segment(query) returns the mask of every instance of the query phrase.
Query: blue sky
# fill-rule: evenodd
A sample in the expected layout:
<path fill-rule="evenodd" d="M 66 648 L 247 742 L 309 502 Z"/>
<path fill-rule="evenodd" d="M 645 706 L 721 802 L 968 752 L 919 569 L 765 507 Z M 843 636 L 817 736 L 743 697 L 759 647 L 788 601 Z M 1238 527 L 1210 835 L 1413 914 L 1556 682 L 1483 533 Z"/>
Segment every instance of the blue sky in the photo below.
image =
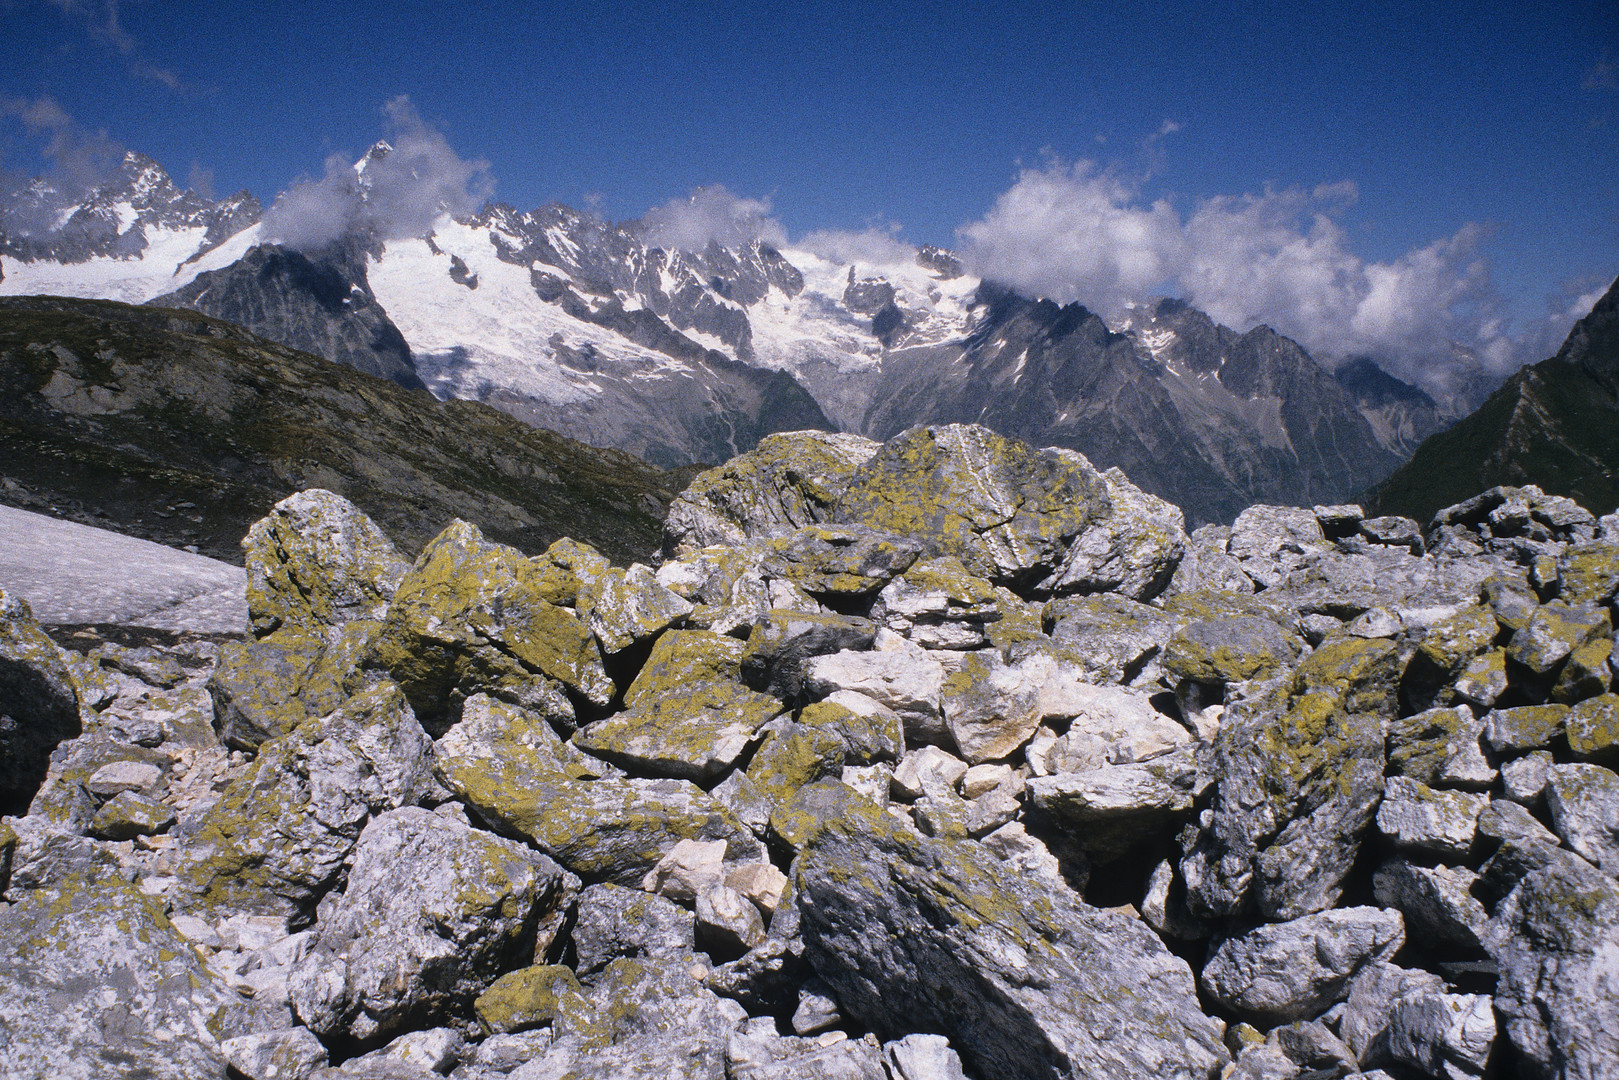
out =
<path fill-rule="evenodd" d="M 48 133 L 22 124 L 23 105 L 48 98 L 74 119 L 79 138 L 106 137 L 159 159 L 178 179 L 210 177 L 216 194 L 247 187 L 267 201 L 336 152 L 354 156 L 389 129 L 381 106 L 401 93 L 462 158 L 487 160 L 497 198 L 525 209 L 555 199 L 623 220 L 713 183 L 768 204 L 785 233 L 898 227 L 903 240 L 969 248 L 983 267 L 1024 287 L 1107 310 L 1140 290 L 1186 293 L 1232 323 L 1264 319 L 1322 349 L 1391 348 L 1448 333 L 1480 348 L 1509 339 L 1531 352 L 1565 328 L 1575 299 L 1619 275 L 1619 8 L 1609 0 L 1570 3 L 1246 4 L 703 4 L 699 5 L 360 3 L 209 5 L 142 0 L 0 0 L 0 170 L 45 172 Z M 1444 325 L 1421 327 L 1389 304 L 1446 306 Z M 1354 277 L 1353 298 L 1328 296 L 1310 277 Z"/>

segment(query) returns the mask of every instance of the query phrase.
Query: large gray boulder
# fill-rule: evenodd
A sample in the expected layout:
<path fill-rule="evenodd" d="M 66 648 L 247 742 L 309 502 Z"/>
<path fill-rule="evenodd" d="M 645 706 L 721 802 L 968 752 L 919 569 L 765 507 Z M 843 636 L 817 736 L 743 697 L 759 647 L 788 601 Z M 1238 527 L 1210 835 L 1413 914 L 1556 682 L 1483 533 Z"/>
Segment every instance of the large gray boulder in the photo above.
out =
<path fill-rule="evenodd" d="M 372 815 L 420 803 L 439 790 L 432 773 L 431 742 L 397 686 L 385 683 L 356 697 L 326 717 L 307 721 L 289 734 L 265 744 L 251 766 L 195 824 L 187 828 L 178 885 L 187 902 L 208 909 L 238 909 L 285 916 L 307 909 L 332 884 Z"/>
<path fill-rule="evenodd" d="M 519 844 L 479 831 L 450 817 L 414 807 L 381 815 L 361 834 L 345 893 L 318 924 L 314 947 L 289 978 L 290 997 L 300 1020 L 319 1034 L 343 1033 L 368 1042 L 462 1011 L 503 970 L 515 966 L 526 943 L 531 955 L 535 924 L 559 899 L 566 875 L 553 861 Z"/>
<path fill-rule="evenodd" d="M 141 893 L 104 860 L 71 858 L 39 888 L 22 889 L 16 881 L 0 910 L 0 1073 L 8 1077 L 45 1077 L 79 1080 L 134 1076 L 171 1080 L 225 1077 L 225 1062 L 215 1033 L 233 1034 L 228 1008 L 240 1001 L 165 918 L 161 904 Z"/>
<path fill-rule="evenodd" d="M 849 1013 L 881 1034 L 932 1031 L 946 1033 L 978 1075 L 996 1080 L 1033 1076 L 1107 1078 L 1153 1076 L 1203 1080 L 1228 1060 L 1215 1026 L 1198 1008 L 1192 974 L 1143 924 L 1126 916 L 1089 907 L 1068 891 L 1043 881 L 1007 876 L 1000 862 L 976 844 L 925 839 L 840 783 L 810 784 L 772 818 L 773 832 L 799 851 L 793 874 L 806 956 Z"/>
<path fill-rule="evenodd" d="M 1389 959 L 1406 941 L 1401 914 L 1373 907 L 1334 909 L 1279 924 L 1269 924 L 1218 942 L 1202 972 L 1202 985 L 1211 998 L 1222 1005 L 1265 1024 L 1312 1018 L 1347 995 L 1350 982 L 1366 964 Z"/>
<path fill-rule="evenodd" d="M 1024 593 L 1067 594 L 1117 590 L 1133 598 L 1147 598 L 1164 590 L 1185 550 L 1184 518 L 1178 509 L 1135 488 L 1116 470 L 1100 474 L 1083 456 L 1069 450 L 1035 450 L 974 424 L 911 428 L 884 443 L 852 476 L 838 501 L 833 519 L 912 537 L 928 545 L 933 554 L 954 556 L 973 574 Z"/>
<path fill-rule="evenodd" d="M 1398 649 L 1387 640 L 1345 638 L 1324 644 L 1302 662 L 1284 689 L 1229 718 L 1216 737 L 1213 770 L 1217 780 L 1212 817 L 1196 848 L 1181 863 L 1191 905 L 1198 914 L 1230 917 L 1255 908 L 1271 919 L 1291 919 L 1330 907 L 1338 898 L 1384 788 L 1384 725 L 1396 712 L 1395 688 L 1401 664 Z"/>
<path fill-rule="evenodd" d="M 45 779 L 52 750 L 63 741 L 75 738 L 81 733 L 79 697 L 74 680 L 56 645 L 44 634 L 25 599 L 0 589 L 0 814 L 22 814 Z"/>
<path fill-rule="evenodd" d="M 713 545 L 739 545 L 749 539 L 782 536 L 804 526 L 828 520 L 834 504 L 855 471 L 877 451 L 879 444 L 856 435 L 814 431 L 777 433 L 762 439 L 754 449 L 698 476 L 672 504 L 665 521 L 663 546 L 665 555 L 679 556 Z"/>
<path fill-rule="evenodd" d="M 540 707 L 555 697 L 558 688 L 596 708 L 607 705 L 614 693 L 594 635 L 572 611 L 546 599 L 556 594 L 544 566 L 510 547 L 486 541 L 476 526 L 457 520 L 427 546 L 399 585 L 380 630 L 370 644 L 363 664 L 388 673 L 404 689 L 421 721 L 436 726 L 455 719 L 465 698 L 480 692 L 524 706 Z"/>
<path fill-rule="evenodd" d="M 342 496 L 321 489 L 306 489 L 282 500 L 251 528 L 242 543 L 248 579 L 247 596 L 251 627 L 261 637 L 286 629 L 310 632 L 323 636 L 356 619 L 379 620 L 410 565 L 369 517 Z"/>
<path fill-rule="evenodd" d="M 1588 1080 L 1619 1075 L 1619 935 L 1619 888 L 1612 879 L 1571 853 L 1563 852 L 1546 866 L 1529 873 L 1496 909 L 1484 941 L 1500 970 L 1494 1007 L 1518 1053 L 1524 1076 L 1549 1080 Z"/>

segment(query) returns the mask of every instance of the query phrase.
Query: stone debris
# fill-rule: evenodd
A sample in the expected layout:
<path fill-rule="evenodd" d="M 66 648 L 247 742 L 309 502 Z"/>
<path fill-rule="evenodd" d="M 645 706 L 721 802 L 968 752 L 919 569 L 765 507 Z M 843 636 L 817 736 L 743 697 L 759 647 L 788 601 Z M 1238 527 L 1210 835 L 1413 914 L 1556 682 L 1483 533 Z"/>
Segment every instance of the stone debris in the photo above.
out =
<path fill-rule="evenodd" d="M 0 591 L 0 880 L 0 1075 L 316 1078 L 904 1080 L 1541 1077 L 1578 1080 L 1619 1074 L 1619 714 L 1613 632 L 1619 529 L 1535 488 L 1497 488 L 1421 523 L 1339 507 L 1257 507 L 1187 537 L 1179 511 L 1071 452 L 1034 450 L 970 425 L 911 429 L 882 444 L 841 434 L 787 433 L 696 479 L 670 511 L 661 558 L 622 567 L 566 538 L 532 558 L 455 521 L 411 563 L 341 496 L 313 489 L 284 499 L 246 538 L 247 615 L 233 640 L 59 648 L 16 595 Z"/>

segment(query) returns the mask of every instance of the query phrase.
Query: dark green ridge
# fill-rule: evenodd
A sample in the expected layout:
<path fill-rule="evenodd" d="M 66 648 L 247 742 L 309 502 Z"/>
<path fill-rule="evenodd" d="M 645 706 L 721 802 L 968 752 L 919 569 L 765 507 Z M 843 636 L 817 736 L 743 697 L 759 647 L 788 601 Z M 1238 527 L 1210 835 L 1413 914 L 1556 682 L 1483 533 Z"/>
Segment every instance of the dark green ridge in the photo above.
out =
<path fill-rule="evenodd" d="M 1409 461 L 1378 486 L 1366 501 L 1372 514 L 1401 514 L 1426 523 L 1437 511 L 1496 485 L 1537 485 L 1548 493 L 1570 497 L 1595 513 L 1604 515 L 1619 506 L 1619 283 L 1617 279 L 1588 315 L 1577 323 L 1556 356 L 1518 371 L 1474 413 L 1423 442 Z"/>
<path fill-rule="evenodd" d="M 435 400 L 432 396 L 257 337 L 238 326 L 189 311 L 56 297 L 0 297 L 0 502 L 70 518 L 240 563 L 239 539 L 274 502 L 304 487 L 324 487 L 344 495 L 373 517 L 401 549 L 413 555 L 455 516 L 475 523 L 489 536 L 533 554 L 564 534 L 589 542 L 618 563 L 649 556 L 657 548 L 668 503 L 686 483 L 689 470 L 666 472 L 622 451 L 600 449 L 527 425 L 479 402 Z"/>

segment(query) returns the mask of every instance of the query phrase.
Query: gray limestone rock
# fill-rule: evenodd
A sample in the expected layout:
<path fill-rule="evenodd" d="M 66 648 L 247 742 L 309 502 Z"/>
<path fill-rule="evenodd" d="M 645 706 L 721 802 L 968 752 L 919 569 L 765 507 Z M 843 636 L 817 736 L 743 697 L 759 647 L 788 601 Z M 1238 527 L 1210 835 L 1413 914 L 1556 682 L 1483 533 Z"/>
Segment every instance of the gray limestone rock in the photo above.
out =
<path fill-rule="evenodd" d="M 812 784 L 772 818 L 772 829 L 799 852 L 793 874 L 807 956 L 849 1013 L 881 1033 L 932 1030 L 951 1036 L 979 1075 L 993 1079 L 1029 1076 L 1120 1078 L 1151 1074 L 1178 1078 L 1205 1077 L 1227 1060 L 1216 1026 L 1198 1010 L 1191 973 L 1138 920 L 1088 907 L 1065 889 L 1038 879 L 1007 877 L 999 862 L 970 841 L 925 840 L 840 784 Z M 1129 1039 L 1098 1038 L 1100 1032 L 1131 1031 Z"/>
<path fill-rule="evenodd" d="M 651 569 L 639 563 L 627 569 L 611 568 L 579 589 L 575 606 L 608 655 L 617 654 L 637 643 L 651 639 L 672 626 L 681 626 L 692 611 L 692 603 L 660 584 Z"/>
<path fill-rule="evenodd" d="M 827 695 L 840 691 L 855 691 L 874 699 L 901 716 L 908 737 L 922 741 L 940 742 L 948 738 L 941 711 L 941 700 L 948 674 L 942 664 L 925 650 L 902 641 L 890 648 L 864 652 L 843 650 L 827 656 L 816 656 L 805 665 L 805 686 L 814 694 Z"/>
<path fill-rule="evenodd" d="M 776 1035 L 773 1022 L 767 1018 L 753 1021 L 730 1037 L 727 1047 L 727 1075 L 730 1080 L 889 1080 L 888 1070 L 884 1068 L 882 1051 L 870 1040 L 850 1040 L 840 1032 L 828 1034 L 819 1039 Z"/>
<path fill-rule="evenodd" d="M 1269 588 L 1280 584 L 1292 570 L 1305 564 L 1311 554 L 1328 552 L 1329 546 L 1319 522 L 1311 511 L 1297 507 L 1254 505 L 1242 511 L 1233 522 L 1227 548 L 1229 554 L 1239 562 L 1245 574 L 1261 587 Z"/>
<path fill-rule="evenodd" d="M 1464 867 L 1422 866 L 1398 858 L 1384 863 L 1373 876 L 1374 895 L 1379 904 L 1400 912 L 1412 937 L 1431 948 L 1436 944 L 1449 948 L 1476 952 L 1482 948 L 1481 935 L 1490 915 L 1469 890 L 1479 875 Z"/>
<path fill-rule="evenodd" d="M 579 894 L 572 936 L 579 974 L 586 975 L 599 971 L 618 958 L 685 956 L 694 950 L 694 917 L 692 912 L 661 896 L 605 883 L 588 887 Z"/>
<path fill-rule="evenodd" d="M 1515 760 L 1504 763 L 1501 769 L 1502 792 L 1506 799 L 1531 808 L 1541 804 L 1554 762 L 1552 754 L 1548 751 L 1536 751 Z"/>
<path fill-rule="evenodd" d="M 138 836 L 156 835 L 168 829 L 177 820 L 173 807 L 153 798 L 131 791 L 125 791 L 112 798 L 97 811 L 88 826 L 90 834 L 100 839 L 116 841 L 133 839 Z"/>
<path fill-rule="evenodd" d="M 1227 717 L 1214 743 L 1215 799 L 1202 839 L 1180 864 L 1194 913 L 1229 917 L 1255 907 L 1269 918 L 1288 919 L 1327 908 L 1336 900 L 1384 789 L 1384 722 L 1396 713 L 1394 683 L 1399 671 L 1399 651 L 1387 641 L 1348 638 L 1322 645 L 1298 667 L 1285 690 Z"/>
<path fill-rule="evenodd" d="M 1611 768 L 1619 762 L 1619 695 L 1609 693 L 1589 698 L 1574 705 L 1565 718 L 1565 734 L 1571 754 L 1578 759 Z"/>
<path fill-rule="evenodd" d="M 753 625 L 741 663 L 741 676 L 749 687 L 790 702 L 800 699 L 805 693 L 805 666 L 809 659 L 846 650 L 857 652 L 870 648 L 877 628 L 870 620 L 834 614 L 771 609 Z"/>
<path fill-rule="evenodd" d="M 1486 716 L 1483 732 L 1484 740 L 1491 750 L 1501 754 L 1514 755 L 1547 747 L 1562 731 L 1569 707 L 1559 704 L 1523 706 L 1493 710 Z"/>
<path fill-rule="evenodd" d="M 1059 587 L 1069 546 L 1090 528 L 1100 525 L 1113 511 L 1108 482 L 1080 456 L 1069 451 L 1037 451 L 976 425 L 915 427 L 887 441 L 855 473 L 839 498 L 834 520 L 906 535 L 929 546 L 932 554 L 956 556 L 971 573 L 1014 589 L 1039 586 L 1049 591 Z M 1078 577 L 1065 591 L 1085 591 Z"/>
<path fill-rule="evenodd" d="M 1185 533 L 1185 516 L 1179 507 L 1136 488 L 1116 466 L 1100 473 L 1107 490 L 1107 508 L 1098 521 L 1083 531 L 1063 554 L 1060 565 L 1035 588 L 1043 594 L 1067 595 L 1107 592 L 1139 601 L 1151 599 L 1166 590 L 1190 542 Z M 1073 458 L 1076 465 L 1088 468 L 1090 464 L 1075 451 L 1049 451 Z"/>
<path fill-rule="evenodd" d="M 1152 664 L 1176 630 L 1175 622 L 1160 609 L 1109 594 L 1057 599 L 1047 605 L 1043 622 L 1061 657 L 1078 664 L 1084 680 L 1099 684 L 1132 682 L 1151 673 Z"/>
<path fill-rule="evenodd" d="M 1196 796 L 1207 786 L 1207 779 L 1190 753 L 1178 752 L 1139 762 L 1103 766 L 1083 772 L 1031 778 L 1027 785 L 1033 804 L 1068 831 L 1076 845 L 1102 861 L 1121 854 L 1134 844 L 1167 831 L 1187 815 Z"/>
<path fill-rule="evenodd" d="M 326 717 L 304 723 L 289 734 L 265 744 L 251 766 L 195 824 L 184 827 L 188 847 L 180 871 L 180 887 L 196 904 L 287 916 L 306 909 L 334 882 L 371 815 L 421 803 L 439 790 L 431 770 L 431 744 L 398 687 L 386 683 L 356 697 Z"/>
<path fill-rule="evenodd" d="M 1546 803 L 1555 830 L 1567 846 L 1611 876 L 1619 876 L 1619 774 L 1588 763 L 1551 766 L 1545 790 Z"/>
<path fill-rule="evenodd" d="M 922 545 L 912 538 L 858 525 L 842 524 L 805 527 L 762 543 L 759 569 L 768 578 L 788 581 L 811 596 L 829 600 L 863 598 L 877 592 L 912 565 L 922 553 Z"/>
<path fill-rule="evenodd" d="M 1404 777 L 1422 784 L 1474 789 L 1487 788 L 1499 775 L 1483 753 L 1481 743 L 1483 721 L 1475 719 L 1469 706 L 1459 705 L 1451 708 L 1436 708 L 1391 720 L 1388 727 L 1388 770 L 1390 775 Z"/>
<path fill-rule="evenodd" d="M 737 545 L 750 538 L 780 536 L 800 527 L 826 521 L 837 498 L 854 473 L 877 451 L 879 444 L 855 435 L 813 431 L 778 433 L 762 439 L 755 449 L 699 476 L 671 506 L 664 527 L 664 554 L 676 556 L 717 544 Z"/>
<path fill-rule="evenodd" d="M 960 1058 L 944 1036 L 918 1033 L 883 1045 L 883 1058 L 894 1080 L 966 1080 Z"/>
<path fill-rule="evenodd" d="M 231 1069 L 250 1080 L 306 1080 L 329 1060 L 326 1048 L 310 1030 L 300 1026 L 265 1032 L 258 1032 L 225 1040 L 220 1047 Z"/>
<path fill-rule="evenodd" d="M 1282 923 L 1270 924 L 1218 942 L 1202 972 L 1202 986 L 1214 1000 L 1258 1021 L 1275 1022 L 1311 1018 L 1347 995 L 1350 982 L 1363 966 L 1390 958 L 1405 943 L 1405 928 L 1400 914 L 1369 906 L 1331 910 Z"/>
<path fill-rule="evenodd" d="M 9 1075 L 87 1080 L 117 1076 L 142 1076 L 165 1080 L 223 1076 L 225 1063 L 216 1034 L 210 1030 L 239 999 L 165 919 L 160 903 L 144 895 L 101 860 L 66 858 L 42 881 L 35 870 L 14 866 L 8 904 L 0 904 L 0 1067 Z M 222 1034 L 238 1035 L 229 1021 Z"/>
<path fill-rule="evenodd" d="M 1507 646 L 1507 656 L 1537 676 L 1550 677 L 1571 653 L 1582 646 L 1599 638 L 1611 635 L 1613 630 L 1611 617 L 1607 609 L 1593 605 L 1571 606 L 1561 601 L 1551 601 L 1537 609 L 1513 635 Z"/>
<path fill-rule="evenodd" d="M 512 548 L 486 541 L 477 527 L 458 520 L 428 544 L 399 585 L 381 628 L 366 650 L 364 665 L 387 673 L 403 687 L 420 719 L 437 725 L 442 717 L 454 718 L 462 700 L 479 692 L 531 707 L 554 695 L 556 685 L 596 707 L 606 706 L 615 693 L 593 634 L 571 611 L 546 599 L 554 594 L 542 566 Z"/>
<path fill-rule="evenodd" d="M 1397 776 L 1388 779 L 1376 820 L 1379 831 L 1390 840 L 1398 851 L 1432 856 L 1453 861 L 1463 860 L 1468 856 L 1474 841 L 1477 819 L 1489 802 L 1487 794 L 1434 789 L 1409 778 Z"/>
<path fill-rule="evenodd" d="M 75 680 L 54 643 L 44 634 L 25 600 L 0 588 L 0 813 L 22 814 L 45 779 L 52 750 L 63 741 L 75 738 L 81 733 L 80 704 Z"/>
<path fill-rule="evenodd" d="M 291 998 L 299 1019 L 320 1034 L 344 1033 L 367 1042 L 466 1009 L 476 995 L 517 958 L 526 941 L 530 950 L 536 921 L 557 902 L 565 881 L 563 871 L 543 855 L 428 811 L 407 807 L 378 817 L 361 834 L 345 893 L 319 923 L 313 948 L 288 979 Z"/>
<path fill-rule="evenodd" d="M 1570 854 L 1564 853 L 1544 867 L 1530 872 L 1496 909 L 1484 942 L 1500 969 L 1494 1004 L 1504 1031 L 1515 1046 L 1524 1076 L 1570 1080 L 1619 1075 L 1619 967 L 1612 958 L 1619 953 L 1619 889 L 1609 877 Z"/>
<path fill-rule="evenodd" d="M 324 636 L 357 619 L 379 620 L 410 565 L 370 518 L 342 496 L 320 489 L 307 489 L 277 502 L 268 515 L 252 526 L 243 542 L 248 581 L 247 595 L 251 627 L 260 638 L 287 628 Z"/>

